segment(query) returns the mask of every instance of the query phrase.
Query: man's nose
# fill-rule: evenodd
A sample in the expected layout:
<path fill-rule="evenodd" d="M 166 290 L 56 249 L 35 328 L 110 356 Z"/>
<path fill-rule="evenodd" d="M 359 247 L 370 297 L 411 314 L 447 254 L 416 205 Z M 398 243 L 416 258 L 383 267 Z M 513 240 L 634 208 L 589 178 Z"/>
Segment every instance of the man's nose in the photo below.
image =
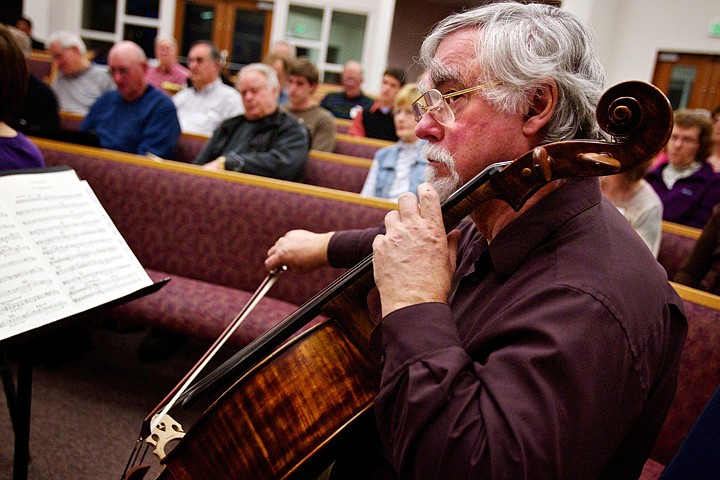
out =
<path fill-rule="evenodd" d="M 434 119 L 432 115 L 426 112 L 417 123 L 415 127 L 415 134 L 418 138 L 433 141 L 440 141 L 444 136 L 444 130 L 442 125 Z"/>

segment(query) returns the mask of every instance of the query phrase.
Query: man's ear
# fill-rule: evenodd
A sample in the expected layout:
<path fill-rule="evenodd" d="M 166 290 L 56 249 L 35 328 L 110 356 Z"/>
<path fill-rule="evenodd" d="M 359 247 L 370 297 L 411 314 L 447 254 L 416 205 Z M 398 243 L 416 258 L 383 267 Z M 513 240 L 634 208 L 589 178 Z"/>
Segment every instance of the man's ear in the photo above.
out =
<path fill-rule="evenodd" d="M 538 134 L 545 126 L 549 122 L 557 107 L 558 97 L 558 91 L 557 86 L 554 80 L 549 79 L 547 83 L 541 86 L 537 91 L 530 107 L 524 119 L 523 126 L 523 133 L 529 136 Z"/>

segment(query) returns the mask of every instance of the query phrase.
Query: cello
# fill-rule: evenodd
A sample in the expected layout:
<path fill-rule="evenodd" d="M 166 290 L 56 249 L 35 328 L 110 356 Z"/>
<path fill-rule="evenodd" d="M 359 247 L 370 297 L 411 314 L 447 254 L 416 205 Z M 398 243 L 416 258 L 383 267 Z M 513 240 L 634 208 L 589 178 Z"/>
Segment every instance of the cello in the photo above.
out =
<path fill-rule="evenodd" d="M 221 394 L 186 434 L 166 415 L 153 419 L 157 409 L 145 419 L 138 444 L 146 442 L 157 444 L 159 433 L 149 425 L 155 424 L 171 439 L 180 440 L 168 454 L 161 454 L 163 467 L 157 477 L 161 480 L 236 478 L 268 479 L 311 478 L 326 469 L 332 444 L 345 433 L 353 422 L 370 410 L 380 382 L 380 363 L 369 352 L 369 337 L 377 322 L 367 305 L 368 295 L 374 286 L 371 255 L 315 296 L 282 322 L 258 338 L 185 393 L 182 402 L 189 402 L 200 395 L 222 390 Z M 448 232 L 480 204 L 498 198 L 518 211 L 532 195 L 549 182 L 566 178 L 616 174 L 632 169 L 655 155 L 668 140 L 672 127 L 672 108 L 663 93 L 648 83 L 633 81 L 616 85 L 604 93 L 595 109 L 598 123 L 610 140 L 568 140 L 540 146 L 510 162 L 492 165 L 458 190 L 442 205 L 445 227 Z M 147 468 L 133 468 L 124 479 L 140 479 Z M 326 318 L 301 334 L 296 333 L 319 315 Z"/>

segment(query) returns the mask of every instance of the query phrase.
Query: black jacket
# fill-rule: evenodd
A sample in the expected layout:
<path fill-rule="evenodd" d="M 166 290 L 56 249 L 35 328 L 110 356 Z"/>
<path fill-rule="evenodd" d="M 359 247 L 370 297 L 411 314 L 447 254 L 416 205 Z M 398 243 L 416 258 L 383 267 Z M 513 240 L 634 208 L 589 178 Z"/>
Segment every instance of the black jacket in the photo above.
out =
<path fill-rule="evenodd" d="M 279 110 L 259 120 L 251 121 L 242 115 L 226 120 L 217 128 L 206 146 L 193 163 L 201 165 L 209 162 L 222 155 L 226 156 L 225 167 L 228 170 L 281 179 L 297 181 L 303 179 L 309 146 L 309 136 L 306 128 L 293 117 Z"/>

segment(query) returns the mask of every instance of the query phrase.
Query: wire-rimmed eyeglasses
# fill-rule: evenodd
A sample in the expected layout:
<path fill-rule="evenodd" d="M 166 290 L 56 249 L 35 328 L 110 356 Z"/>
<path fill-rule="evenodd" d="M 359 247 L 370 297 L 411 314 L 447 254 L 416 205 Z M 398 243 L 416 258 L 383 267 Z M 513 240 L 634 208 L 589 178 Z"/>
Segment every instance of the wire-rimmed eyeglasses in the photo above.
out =
<path fill-rule="evenodd" d="M 435 89 L 430 89 L 413 102 L 412 107 L 413 113 L 418 123 L 426 113 L 430 112 L 434 119 L 441 124 L 447 126 L 451 125 L 455 119 L 454 113 L 447 102 L 447 99 L 482 89 L 497 85 L 501 82 L 497 81 L 492 82 L 471 87 L 443 95 L 442 93 Z"/>

